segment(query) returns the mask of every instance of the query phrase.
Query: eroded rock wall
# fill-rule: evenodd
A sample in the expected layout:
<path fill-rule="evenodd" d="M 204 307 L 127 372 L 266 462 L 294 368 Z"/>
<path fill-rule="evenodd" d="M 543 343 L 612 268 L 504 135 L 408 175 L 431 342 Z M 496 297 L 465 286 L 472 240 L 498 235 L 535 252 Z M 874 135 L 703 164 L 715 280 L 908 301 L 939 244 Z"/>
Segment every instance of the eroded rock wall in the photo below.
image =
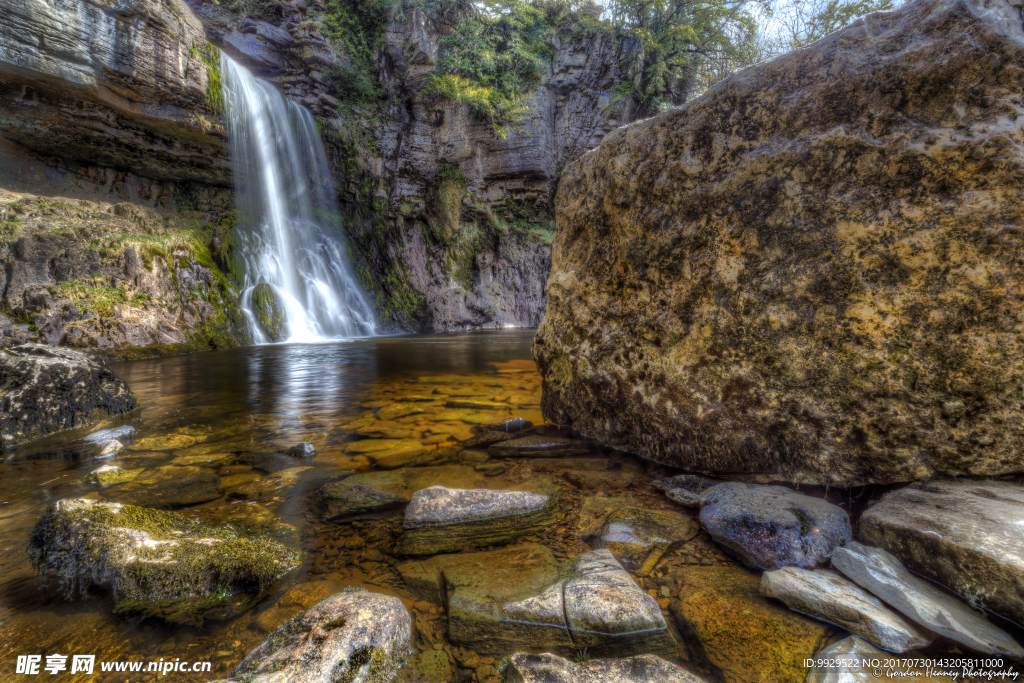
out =
<path fill-rule="evenodd" d="M 735 73 L 686 106 L 615 131 L 563 173 L 556 200 L 557 224 L 547 311 L 534 350 L 544 379 L 544 416 L 608 443 L 658 461 L 704 473 L 729 472 L 843 486 L 944 476 L 993 475 L 1024 471 L 1022 324 L 1024 313 L 1021 249 L 1024 232 L 1021 96 L 1024 85 L 1024 38 L 1020 10 L 1003 0 L 913 0 L 895 11 L 872 14 L 806 48 Z"/>

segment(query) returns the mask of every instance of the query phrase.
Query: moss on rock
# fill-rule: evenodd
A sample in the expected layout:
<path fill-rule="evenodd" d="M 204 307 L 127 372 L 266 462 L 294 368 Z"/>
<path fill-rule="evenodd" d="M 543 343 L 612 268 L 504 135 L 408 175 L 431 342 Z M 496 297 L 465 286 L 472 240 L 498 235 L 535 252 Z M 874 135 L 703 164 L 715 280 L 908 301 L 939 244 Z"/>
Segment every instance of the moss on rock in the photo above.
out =
<path fill-rule="evenodd" d="M 298 568 L 302 554 L 263 537 L 241 535 L 231 526 L 218 527 L 179 514 L 114 503 L 102 503 L 84 499 L 66 499 L 53 503 L 37 524 L 29 541 L 28 555 L 44 580 L 53 569 L 59 578 L 59 588 L 69 600 L 83 595 L 91 585 L 111 586 L 117 611 L 162 617 L 168 621 L 201 624 L 205 618 L 227 618 L 251 606 L 265 591 Z"/>
<path fill-rule="evenodd" d="M 271 341 L 279 341 L 284 337 L 286 320 L 285 311 L 277 294 L 273 287 L 266 283 L 261 283 L 254 288 L 252 295 L 253 309 L 257 322 L 261 329 Z"/>

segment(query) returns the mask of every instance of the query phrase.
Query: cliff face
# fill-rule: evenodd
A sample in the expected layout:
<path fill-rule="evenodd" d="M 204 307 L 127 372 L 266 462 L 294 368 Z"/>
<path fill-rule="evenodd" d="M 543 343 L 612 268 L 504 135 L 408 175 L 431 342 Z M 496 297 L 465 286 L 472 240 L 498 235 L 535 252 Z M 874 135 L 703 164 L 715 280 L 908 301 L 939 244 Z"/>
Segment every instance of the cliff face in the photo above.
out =
<path fill-rule="evenodd" d="M 1024 86 L 1024 38 L 1020 10 L 1003 0 L 913 0 L 896 11 L 872 14 L 804 49 L 737 72 L 685 106 L 616 131 L 567 169 L 560 184 L 548 312 L 536 338 L 535 355 L 544 376 L 544 416 L 559 423 L 573 423 L 587 435 L 665 463 L 700 472 L 738 472 L 835 485 L 1019 472 L 1024 468 L 1024 426 L 1020 424 L 1024 306 L 1020 252 L 1024 227 L 1020 146 L 1024 141 L 1019 94 Z"/>
<path fill-rule="evenodd" d="M 120 3 L 101 0 L 3 0 L 0 4 L 0 134 L 34 153 L 87 165 L 113 168 L 162 181 L 190 181 L 225 187 L 231 186 L 230 168 L 221 122 L 214 112 L 219 91 L 217 79 L 204 62 L 213 60 L 201 23 L 181 0 L 128 0 Z"/>

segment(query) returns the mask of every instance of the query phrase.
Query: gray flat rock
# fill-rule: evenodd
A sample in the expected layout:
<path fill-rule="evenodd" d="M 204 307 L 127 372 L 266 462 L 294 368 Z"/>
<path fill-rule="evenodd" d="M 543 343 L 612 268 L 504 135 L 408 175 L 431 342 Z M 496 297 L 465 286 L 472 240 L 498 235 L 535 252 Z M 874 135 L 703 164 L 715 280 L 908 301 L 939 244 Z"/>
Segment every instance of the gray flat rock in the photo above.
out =
<path fill-rule="evenodd" d="M 560 437 L 550 437 L 538 435 L 529 435 L 490 445 L 489 452 L 492 457 L 553 457 L 587 455 L 590 451 L 584 442 Z"/>
<path fill-rule="evenodd" d="M 702 679 L 654 655 L 645 655 L 619 659 L 600 659 L 578 664 L 550 653 L 537 654 L 515 653 L 511 658 L 504 683 L 649 683 L 655 681 L 662 683 L 704 683 Z"/>
<path fill-rule="evenodd" d="M 860 533 L 864 541 L 885 549 L 911 569 L 946 586 L 972 603 L 983 606 L 1020 624 L 1024 624 L 1024 487 L 1011 482 L 958 480 L 922 483 L 888 493 L 860 517 Z"/>
<path fill-rule="evenodd" d="M 684 474 L 655 480 L 652 485 L 664 491 L 667 497 L 681 505 L 692 507 L 699 507 L 701 493 L 711 487 L 725 482 L 721 480 L 698 475 Z"/>
<path fill-rule="evenodd" d="M 115 439 L 124 442 L 131 439 L 136 431 L 135 427 L 127 424 L 122 426 L 99 430 L 88 434 L 83 440 L 84 443 L 93 444 L 101 444 Z"/>
<path fill-rule="evenodd" d="M 766 572 L 762 576 L 760 590 L 763 595 L 778 599 L 795 611 L 838 625 L 888 651 L 900 653 L 929 645 L 932 639 L 927 633 L 909 623 L 875 597 L 835 572 L 828 570 L 809 570 L 786 566 L 782 569 Z"/>
<path fill-rule="evenodd" d="M 789 566 L 813 568 L 827 561 L 835 549 L 853 540 L 850 521 L 846 512 L 824 500 L 804 495 L 780 486 L 762 486 L 730 482 L 711 487 L 700 495 L 700 523 L 715 540 L 736 552 L 749 566 L 773 569 Z"/>
<path fill-rule="evenodd" d="M 525 491 L 514 491 L 479 489 L 452 489 L 439 485 L 416 491 L 405 513 L 404 529 L 411 529 L 423 526 L 437 526 L 523 514 L 543 509 L 549 502 L 548 497 Z"/>
<path fill-rule="evenodd" d="M 943 593 L 931 585 L 909 573 L 896 558 L 884 550 L 852 542 L 832 555 L 832 565 L 850 579 L 920 625 L 981 653 L 1017 657 L 1024 657 L 1024 649 L 1002 630 L 984 619 L 955 597 Z"/>

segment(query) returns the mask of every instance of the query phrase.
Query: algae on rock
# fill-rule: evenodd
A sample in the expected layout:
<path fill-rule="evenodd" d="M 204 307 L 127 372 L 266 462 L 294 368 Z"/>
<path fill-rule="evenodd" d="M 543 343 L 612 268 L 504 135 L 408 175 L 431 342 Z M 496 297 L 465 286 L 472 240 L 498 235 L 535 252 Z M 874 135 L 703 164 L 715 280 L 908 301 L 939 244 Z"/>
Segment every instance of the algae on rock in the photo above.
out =
<path fill-rule="evenodd" d="M 286 326 L 286 317 L 284 308 L 277 293 L 271 285 L 266 283 L 259 283 L 252 292 L 253 308 L 257 323 L 265 335 L 273 342 L 282 341 Z"/>
<path fill-rule="evenodd" d="M 35 527 L 29 543 L 28 555 L 45 580 L 52 569 L 57 573 L 60 589 L 69 600 L 84 595 L 91 585 L 112 587 L 116 611 L 161 617 L 170 622 L 201 624 L 207 618 L 222 619 L 231 617 L 252 606 L 267 590 L 298 568 L 302 554 L 268 538 L 243 536 L 232 528 L 214 526 L 180 514 L 114 503 L 95 502 L 87 499 L 63 499 L 51 505 Z"/>

